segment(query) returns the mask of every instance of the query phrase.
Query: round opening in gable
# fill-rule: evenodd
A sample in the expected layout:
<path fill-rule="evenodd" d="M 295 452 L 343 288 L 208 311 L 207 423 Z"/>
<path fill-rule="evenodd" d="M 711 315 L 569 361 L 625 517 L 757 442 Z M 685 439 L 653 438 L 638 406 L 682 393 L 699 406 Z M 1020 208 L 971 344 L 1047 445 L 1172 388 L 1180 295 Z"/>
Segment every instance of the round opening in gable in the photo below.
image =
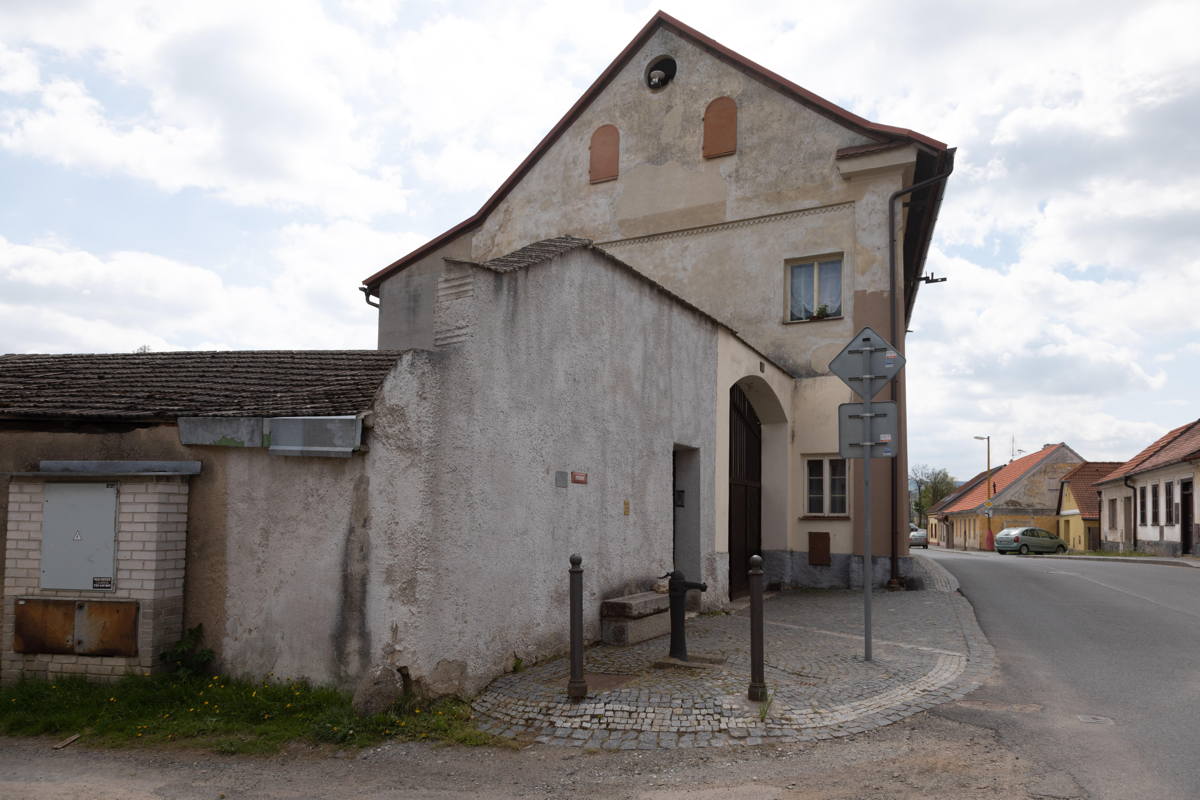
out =
<path fill-rule="evenodd" d="M 653 90 L 660 90 L 672 81 L 676 74 L 677 68 L 675 60 L 669 56 L 663 56 L 652 61 L 646 71 L 645 79 L 648 87 Z"/>

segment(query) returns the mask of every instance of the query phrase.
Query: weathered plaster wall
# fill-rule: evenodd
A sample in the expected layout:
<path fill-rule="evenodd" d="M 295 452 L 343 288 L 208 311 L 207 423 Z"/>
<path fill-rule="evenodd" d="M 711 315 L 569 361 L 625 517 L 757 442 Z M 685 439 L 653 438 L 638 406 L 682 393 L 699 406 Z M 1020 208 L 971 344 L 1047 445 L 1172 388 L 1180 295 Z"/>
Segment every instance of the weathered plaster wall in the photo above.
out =
<path fill-rule="evenodd" d="M 771 359 L 802 379 L 826 375 L 828 362 L 863 325 L 869 325 L 905 352 L 901 265 L 897 264 L 894 296 L 888 274 L 888 197 L 912 179 L 915 149 L 899 149 L 862 160 L 836 161 L 838 148 L 866 143 L 866 138 L 792 100 L 664 29 L 656 33 L 540 158 L 482 224 L 451 243 L 457 257 L 481 261 L 506 254 L 530 242 L 562 234 L 584 235 L 732 328 Z M 874 462 L 874 549 L 877 555 L 907 554 L 907 462 L 904 375 L 876 398 L 899 402 L 901 421 L 897 458 Z M 787 262 L 836 252 L 843 255 L 842 318 L 791 323 L 787 319 Z M 701 156 L 702 120 L 707 104 L 718 96 L 731 96 L 738 105 L 737 153 L 708 161 Z M 620 129 L 620 174 L 616 180 L 593 185 L 588 182 L 588 149 L 593 131 L 607 123 Z M 854 490 L 862 476 L 852 467 L 855 521 L 829 525 L 836 553 L 861 549 L 863 492 Z M 643 82 L 648 63 L 665 53 L 675 58 L 679 71 L 668 87 L 653 93 Z M 390 287 L 400 276 L 385 281 L 381 344 L 410 344 L 382 331 L 396 327 Z M 469 335 L 456 314 L 446 313 L 433 334 L 450 343 Z M 836 409 L 796 402 L 794 423 L 803 428 L 811 417 L 828 417 Z M 783 532 L 792 551 L 807 534 L 792 512 Z M 896 224 L 897 253 L 903 253 L 904 210 Z M 458 284 L 443 270 L 438 298 Z M 797 472 L 804 449 L 791 448 L 791 475 Z M 432 269 L 429 257 L 418 267 Z"/>
<path fill-rule="evenodd" d="M 484 226 L 475 234 L 474 253 L 477 258 L 497 257 L 530 241 L 561 233 L 572 233 L 603 241 L 705 225 L 824 204 L 842 189 L 832 156 L 839 147 L 864 143 L 867 139 L 803 107 L 667 30 L 657 32 L 617 75 L 508 196 Z M 731 96 L 738 104 L 738 149 L 735 155 L 708 160 L 701 157 L 702 119 L 708 103 L 719 96 Z M 617 180 L 594 185 L 588 184 L 588 148 L 592 133 L 603 124 L 615 124 L 621 133 L 620 174 Z M 649 90 L 643 79 L 650 60 L 669 53 L 679 66 L 674 80 L 659 92 Z"/>
<path fill-rule="evenodd" d="M 421 603 L 431 651 L 441 654 L 440 674 L 474 691 L 519 657 L 528 662 L 566 647 L 568 555 L 583 555 L 586 636 L 598 638 L 600 599 L 643 588 L 673 566 L 672 452 L 675 444 L 698 448 L 702 490 L 713 486 L 713 442 L 715 434 L 716 327 L 597 253 L 578 249 L 550 263 L 504 275 L 477 270 L 473 292 L 477 313 L 469 338 L 438 352 L 443 364 L 435 528 L 439 533 L 429 544 L 430 563 L 445 567 Z M 709 536 L 700 542 L 710 605 L 724 602 L 723 583 Z M 555 486 L 556 471 L 587 473 L 587 485 Z M 699 530 L 712 531 L 711 497 L 700 497 Z"/>
<path fill-rule="evenodd" d="M 351 686 L 369 664 L 382 661 L 405 665 L 416 660 L 413 644 L 421 639 L 415 624 L 421 581 L 428 579 L 428 544 L 431 517 L 430 486 L 434 432 L 431 410 L 437 387 L 431 355 L 411 351 L 401 357 L 377 398 L 367 453 L 346 459 L 271 456 L 262 449 L 221 450 L 227 493 L 227 619 L 222 648 L 224 660 L 239 672 L 308 678 L 317 682 Z"/>

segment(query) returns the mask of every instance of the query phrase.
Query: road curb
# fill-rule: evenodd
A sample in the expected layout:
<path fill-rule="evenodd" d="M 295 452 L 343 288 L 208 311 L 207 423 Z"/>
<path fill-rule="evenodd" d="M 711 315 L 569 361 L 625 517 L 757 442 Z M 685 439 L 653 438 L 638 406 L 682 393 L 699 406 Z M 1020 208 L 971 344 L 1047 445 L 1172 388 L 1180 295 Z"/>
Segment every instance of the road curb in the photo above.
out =
<path fill-rule="evenodd" d="M 1040 557 L 1061 560 L 1072 560 L 1121 563 L 1147 564 L 1195 568 L 1200 568 L 1200 562 L 1194 563 L 1188 560 L 1148 557 L 1117 557 L 1095 556 L 1052 555 L 1048 554 Z"/>

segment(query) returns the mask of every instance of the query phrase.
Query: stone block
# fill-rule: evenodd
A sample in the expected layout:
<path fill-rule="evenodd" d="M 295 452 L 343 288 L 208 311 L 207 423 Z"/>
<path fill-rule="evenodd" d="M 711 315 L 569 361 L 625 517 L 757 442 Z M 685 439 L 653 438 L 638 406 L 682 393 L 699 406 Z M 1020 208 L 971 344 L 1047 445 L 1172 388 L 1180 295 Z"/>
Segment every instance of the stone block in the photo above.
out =
<path fill-rule="evenodd" d="M 651 591 L 607 599 L 602 602 L 601 609 L 602 618 L 615 618 L 636 619 L 646 617 L 665 612 L 669 610 L 669 596 Z"/>
<path fill-rule="evenodd" d="M 610 617 L 603 617 L 601 621 L 601 639 L 606 644 L 623 646 L 635 644 L 649 639 L 668 634 L 670 630 L 670 615 L 664 612 L 636 618 Z"/>

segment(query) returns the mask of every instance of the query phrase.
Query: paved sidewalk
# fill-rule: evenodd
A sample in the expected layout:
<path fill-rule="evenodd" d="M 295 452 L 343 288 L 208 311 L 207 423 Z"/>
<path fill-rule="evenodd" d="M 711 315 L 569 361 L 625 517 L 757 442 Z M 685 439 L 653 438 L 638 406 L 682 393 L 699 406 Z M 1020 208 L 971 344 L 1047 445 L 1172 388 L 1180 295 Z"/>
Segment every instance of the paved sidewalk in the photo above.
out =
<path fill-rule="evenodd" d="M 484 729 L 500 735 L 562 745 L 613 750 L 722 746 L 771 742 L 798 742 L 846 736 L 886 725 L 939 704 L 959 699 L 979 686 L 992 670 L 992 649 L 980 631 L 969 603 L 957 591 L 957 580 L 929 558 L 913 556 L 914 568 L 927 587 L 921 591 L 877 592 L 873 597 L 873 661 L 863 661 L 861 591 L 825 590 L 783 592 L 768 599 L 765 605 L 766 679 L 771 698 L 767 703 L 749 702 L 749 612 L 695 617 L 688 621 L 688 653 L 725 656 L 724 664 L 697 669 L 659 668 L 652 665 L 668 653 L 667 636 L 629 647 L 594 646 L 584 654 L 589 694 L 580 704 L 566 699 L 569 664 L 563 658 L 499 678 L 473 702 Z"/>

